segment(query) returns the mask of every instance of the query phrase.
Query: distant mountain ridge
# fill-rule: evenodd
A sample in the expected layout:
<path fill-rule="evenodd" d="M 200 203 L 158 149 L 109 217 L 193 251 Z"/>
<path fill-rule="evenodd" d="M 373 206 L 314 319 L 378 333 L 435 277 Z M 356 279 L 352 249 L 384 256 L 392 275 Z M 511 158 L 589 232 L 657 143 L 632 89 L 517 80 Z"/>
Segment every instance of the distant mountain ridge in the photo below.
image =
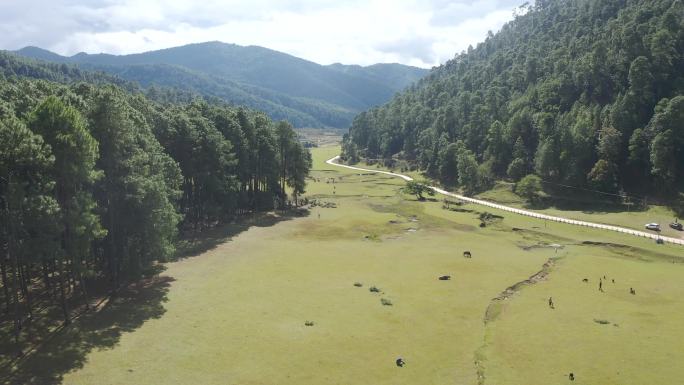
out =
<path fill-rule="evenodd" d="M 337 64 L 325 66 L 287 54 L 258 46 L 243 46 L 218 42 L 207 42 L 130 55 L 92 54 L 81 53 L 67 57 L 36 47 L 26 47 L 14 52 L 19 55 L 49 62 L 75 64 L 85 69 L 103 71 L 140 84 L 144 87 L 155 85 L 177 88 L 262 110 L 275 119 L 285 119 L 299 127 L 331 127 L 346 128 L 358 112 L 385 103 L 395 94 L 426 75 L 429 70 L 397 64 L 378 64 L 366 67 Z"/>

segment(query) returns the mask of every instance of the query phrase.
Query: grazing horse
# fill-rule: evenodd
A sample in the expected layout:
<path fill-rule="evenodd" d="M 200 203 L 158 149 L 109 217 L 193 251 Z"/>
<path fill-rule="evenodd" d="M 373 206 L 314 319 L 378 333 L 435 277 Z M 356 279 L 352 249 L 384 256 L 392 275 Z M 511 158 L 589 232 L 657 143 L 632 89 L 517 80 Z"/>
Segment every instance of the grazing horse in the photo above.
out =
<path fill-rule="evenodd" d="M 471 252 L 469 251 L 464 251 L 463 256 L 466 258 L 471 258 L 472 256 Z"/>
<path fill-rule="evenodd" d="M 589 282 L 588 278 L 585 278 L 581 281 L 587 283 Z"/>
<path fill-rule="evenodd" d="M 443 275 L 445 276 L 441 276 L 437 279 L 444 281 L 452 279 L 451 278 L 451 276 L 447 275 Z"/>

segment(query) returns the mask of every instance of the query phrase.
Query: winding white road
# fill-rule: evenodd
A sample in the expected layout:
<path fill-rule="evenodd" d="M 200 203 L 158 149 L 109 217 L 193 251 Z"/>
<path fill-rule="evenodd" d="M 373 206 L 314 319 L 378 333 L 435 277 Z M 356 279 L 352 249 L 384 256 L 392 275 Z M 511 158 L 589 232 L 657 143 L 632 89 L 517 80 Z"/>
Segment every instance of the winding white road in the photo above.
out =
<path fill-rule="evenodd" d="M 576 220 L 548 215 L 498 204 L 449 192 L 434 186 L 427 186 L 438 193 L 464 201 L 526 216 L 557 222 L 618 232 L 635 236 L 653 239 L 660 239 L 667 243 L 684 246 L 684 240 L 641 231 L 615 226 Z M 398 177 L 407 181 L 411 181 L 414 179 L 406 175 L 385 171 L 375 170 L 345 165 L 337 163 L 339 156 L 336 156 L 326 161 L 326 163 L 333 166 L 362 171 L 383 174 Z"/>

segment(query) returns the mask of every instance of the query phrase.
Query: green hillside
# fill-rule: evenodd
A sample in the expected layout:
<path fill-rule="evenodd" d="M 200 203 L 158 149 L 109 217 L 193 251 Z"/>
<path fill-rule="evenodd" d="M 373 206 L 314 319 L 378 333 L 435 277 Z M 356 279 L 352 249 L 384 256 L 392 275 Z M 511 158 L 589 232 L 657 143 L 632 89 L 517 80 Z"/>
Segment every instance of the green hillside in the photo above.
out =
<path fill-rule="evenodd" d="M 0 51 L 0 80 L 10 78 L 19 78 L 23 77 L 35 79 L 39 79 L 62 83 L 75 82 L 81 81 L 98 84 L 116 84 L 124 87 L 130 90 L 136 88 L 134 84 L 127 82 L 116 76 L 99 72 L 83 70 L 71 65 L 45 62 L 19 57 L 13 54 L 2 51 Z"/>
<path fill-rule="evenodd" d="M 346 128 L 358 112 L 386 102 L 396 93 L 426 74 L 428 70 L 396 64 L 378 65 L 368 67 L 352 66 L 324 66 L 273 50 L 255 46 L 241 46 L 216 42 L 208 42 L 137 54 L 120 56 L 105 54 L 90 55 L 82 53 L 69 57 L 64 57 L 36 47 L 27 47 L 15 52 L 21 55 L 47 61 L 76 64 L 86 69 L 99 70 L 118 75 L 127 80 L 138 82 L 143 86 L 157 85 L 175 87 L 265 111 L 273 118 L 287 120 L 300 127 L 311 127 L 324 126 Z"/>
<path fill-rule="evenodd" d="M 684 6 L 676 0 L 635 1 L 629 0 L 539 1 L 476 47 L 458 55 L 385 105 L 360 114 L 355 120 L 345 144 L 344 155 L 353 161 L 360 156 L 372 158 L 402 158 L 447 185 L 460 186 L 471 192 L 488 188 L 495 178 L 516 180 L 535 172 L 547 185 L 562 184 L 614 193 L 624 191 L 671 200 L 684 188 Z"/>

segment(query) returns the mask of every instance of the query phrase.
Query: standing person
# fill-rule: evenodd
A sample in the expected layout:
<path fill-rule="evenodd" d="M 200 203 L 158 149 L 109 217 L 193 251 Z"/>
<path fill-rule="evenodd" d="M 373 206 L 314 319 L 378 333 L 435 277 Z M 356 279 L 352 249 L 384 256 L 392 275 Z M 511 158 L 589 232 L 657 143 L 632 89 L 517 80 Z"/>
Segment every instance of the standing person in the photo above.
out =
<path fill-rule="evenodd" d="M 556 308 L 554 306 L 554 303 L 552 297 L 549 297 L 548 302 L 550 308 L 552 309 Z"/>
<path fill-rule="evenodd" d="M 602 292 L 603 292 L 602 285 L 602 279 L 600 279 L 599 282 L 599 291 Z"/>

